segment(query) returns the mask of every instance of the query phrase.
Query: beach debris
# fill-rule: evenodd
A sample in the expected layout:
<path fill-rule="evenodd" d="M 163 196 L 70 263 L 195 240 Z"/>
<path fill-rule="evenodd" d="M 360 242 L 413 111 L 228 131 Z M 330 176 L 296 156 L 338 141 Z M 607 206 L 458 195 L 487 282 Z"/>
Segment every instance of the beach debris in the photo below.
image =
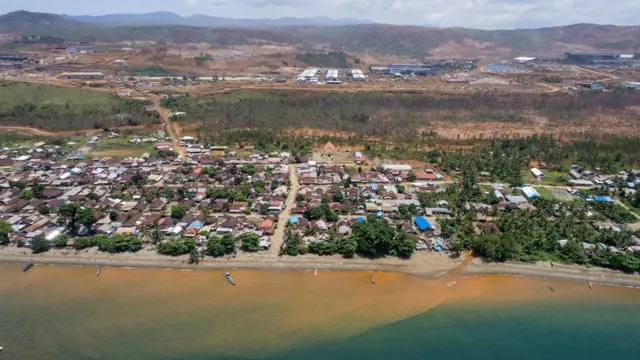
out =
<path fill-rule="evenodd" d="M 556 290 L 552 287 L 551 283 L 546 284 L 548 285 L 549 289 L 553 292 Z"/>

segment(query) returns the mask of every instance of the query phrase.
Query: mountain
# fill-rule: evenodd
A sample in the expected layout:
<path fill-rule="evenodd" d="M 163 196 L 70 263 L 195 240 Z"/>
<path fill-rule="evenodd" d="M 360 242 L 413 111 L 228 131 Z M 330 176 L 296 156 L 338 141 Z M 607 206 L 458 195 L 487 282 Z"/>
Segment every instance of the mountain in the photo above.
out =
<path fill-rule="evenodd" d="M 535 29 L 497 30 L 479 30 L 459 28 L 437 28 L 376 24 L 342 25 L 350 19 L 335 20 L 324 18 L 239 19 L 219 18 L 202 15 L 184 17 L 166 12 L 143 14 L 118 14 L 95 17 L 73 17 L 51 14 L 18 11 L 0 16 L 0 31 L 17 35 L 35 35 L 53 37 L 67 41 L 94 42 L 115 42 L 137 40 L 171 43 L 188 43 L 205 42 L 221 45 L 238 45 L 268 43 L 299 45 L 305 48 L 319 47 L 352 53 L 368 53 L 370 63 L 377 62 L 375 54 L 400 55 L 417 59 L 428 57 L 446 58 L 465 57 L 503 57 L 521 55 L 540 57 L 557 57 L 568 51 L 611 51 L 631 53 L 640 53 L 640 26 L 625 26 L 582 24 Z"/>
<path fill-rule="evenodd" d="M 302 18 L 256 19 L 237 19 L 222 17 L 216 17 L 198 14 L 184 17 L 170 12 L 151 12 L 153 13 L 130 14 L 112 14 L 96 16 L 83 15 L 79 16 L 62 15 L 64 18 L 88 24 L 109 26 L 130 25 L 174 25 L 204 27 L 246 27 L 250 28 L 263 27 L 298 26 L 338 26 L 368 24 L 372 22 L 366 20 L 350 19 L 346 18 L 340 19 L 333 19 L 324 17 Z"/>
<path fill-rule="evenodd" d="M 71 28 L 84 27 L 84 24 L 71 20 L 59 15 L 44 13 L 37 13 L 25 11 L 17 11 L 0 16 L 0 30 L 11 31 L 27 31 L 31 29 L 36 30 L 43 28 Z"/>
<path fill-rule="evenodd" d="M 539 57 L 550 56 L 556 57 L 568 51 L 612 51 L 636 53 L 640 50 L 640 26 L 623 26 L 584 24 L 535 29 L 497 30 L 480 30 L 457 28 L 433 28 L 414 26 L 403 26 L 375 24 L 356 26 L 314 27 L 301 27 L 278 29 L 298 37 L 309 43 L 320 44 L 328 44 L 332 49 L 350 52 L 363 52 L 396 55 L 408 55 L 420 58 L 427 56 L 442 57 L 506 55 L 526 54 Z"/>

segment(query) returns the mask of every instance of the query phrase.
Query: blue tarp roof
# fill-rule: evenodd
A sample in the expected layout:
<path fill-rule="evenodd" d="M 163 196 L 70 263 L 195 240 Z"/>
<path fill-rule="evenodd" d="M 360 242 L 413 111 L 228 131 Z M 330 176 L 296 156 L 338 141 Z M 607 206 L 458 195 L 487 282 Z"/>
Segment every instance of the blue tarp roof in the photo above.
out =
<path fill-rule="evenodd" d="M 196 220 L 197 221 L 194 221 L 187 226 L 190 228 L 201 228 L 205 225 L 204 224 Z"/>
<path fill-rule="evenodd" d="M 597 202 L 610 202 L 613 200 L 610 197 L 606 196 L 593 196 L 593 200 Z"/>
<path fill-rule="evenodd" d="M 383 212 L 382 211 L 378 211 L 377 214 L 378 217 L 382 217 L 383 216 Z"/>
<path fill-rule="evenodd" d="M 422 231 L 429 229 L 433 229 L 433 228 L 429 222 L 423 217 L 416 217 L 414 220 L 414 222 L 418 228 Z"/>
<path fill-rule="evenodd" d="M 297 224 L 299 221 L 299 217 L 297 216 L 290 216 L 289 218 L 289 222 L 293 224 Z"/>
<path fill-rule="evenodd" d="M 378 184 L 375 183 L 371 184 L 371 186 L 372 190 L 377 191 L 378 189 Z"/>
<path fill-rule="evenodd" d="M 359 223 L 363 223 L 365 222 L 364 218 L 360 217 L 359 217 L 355 220 Z"/>

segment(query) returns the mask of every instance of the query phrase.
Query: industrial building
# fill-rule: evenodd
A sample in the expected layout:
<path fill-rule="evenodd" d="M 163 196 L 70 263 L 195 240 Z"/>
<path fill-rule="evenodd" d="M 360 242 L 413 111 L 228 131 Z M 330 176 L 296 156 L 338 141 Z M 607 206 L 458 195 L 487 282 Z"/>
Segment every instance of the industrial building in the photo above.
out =
<path fill-rule="evenodd" d="M 350 71 L 351 76 L 353 81 L 366 81 L 366 77 L 360 69 L 354 69 Z"/>
<path fill-rule="evenodd" d="M 436 65 L 426 64 L 390 64 L 387 66 L 382 67 L 380 66 L 371 66 L 368 71 L 372 74 L 383 74 L 406 75 L 410 74 L 419 75 L 436 75 Z"/>
<path fill-rule="evenodd" d="M 16 70 L 23 69 L 24 65 L 21 63 L 14 62 L 10 62 L 4 63 L 0 62 L 0 70 Z"/>
<path fill-rule="evenodd" d="M 317 84 L 318 80 L 317 76 L 320 71 L 319 69 L 315 68 L 309 68 L 311 69 L 306 69 L 296 78 L 295 82 L 298 83 L 303 83 L 308 82 L 313 84 Z"/>
<path fill-rule="evenodd" d="M 587 65 L 617 65 L 640 64 L 640 56 L 631 54 L 611 53 L 581 52 L 567 52 L 564 56 L 564 63 L 568 64 Z"/>
<path fill-rule="evenodd" d="M 61 73 L 58 77 L 58 78 L 63 79 L 67 79 L 72 80 L 70 79 L 85 80 L 99 80 L 104 79 L 104 74 L 100 72 L 67 72 L 65 73 Z"/>
<path fill-rule="evenodd" d="M 339 84 L 343 81 L 340 80 L 339 71 L 336 69 L 329 69 L 326 74 L 325 79 L 325 80 L 327 84 Z"/>
<path fill-rule="evenodd" d="M 28 60 L 28 58 L 23 56 L 16 55 L 12 55 L 0 54 L 0 62 L 27 62 Z"/>

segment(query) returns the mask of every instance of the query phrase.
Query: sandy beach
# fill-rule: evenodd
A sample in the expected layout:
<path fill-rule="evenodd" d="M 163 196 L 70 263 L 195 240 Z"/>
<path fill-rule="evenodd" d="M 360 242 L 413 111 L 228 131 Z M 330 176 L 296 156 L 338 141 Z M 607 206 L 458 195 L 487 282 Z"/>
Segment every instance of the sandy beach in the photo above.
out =
<path fill-rule="evenodd" d="M 640 275 L 623 273 L 603 268 L 588 268 L 576 265 L 551 264 L 547 262 L 539 262 L 534 264 L 514 262 L 502 263 L 487 263 L 477 258 L 465 262 L 465 256 L 455 259 L 450 258 L 447 254 L 428 252 L 415 253 L 410 260 L 395 258 L 368 259 L 364 258 L 345 259 L 340 256 L 323 256 L 309 255 L 294 257 L 280 257 L 271 253 L 241 253 L 235 258 L 206 258 L 198 264 L 187 264 L 188 256 L 173 257 L 161 255 L 150 249 L 144 249 L 136 253 L 118 254 L 103 253 L 94 248 L 81 251 L 54 249 L 42 254 L 33 254 L 26 248 L 5 247 L 0 249 L 0 262 L 34 263 L 38 264 L 61 265 L 95 266 L 99 264 L 114 267 L 165 268 L 198 270 L 215 269 L 278 269 L 282 270 L 307 269 L 333 270 L 374 271 L 393 272 L 428 277 L 466 275 L 498 274 L 571 281 L 589 281 L 599 284 L 640 287 Z"/>
<path fill-rule="evenodd" d="M 465 268 L 461 270 L 461 274 L 473 275 L 490 274 L 499 274 L 537 278 L 554 279 L 566 281 L 582 281 L 586 282 L 590 281 L 597 284 L 640 287 L 640 275 L 636 274 L 625 274 L 621 272 L 602 268 L 587 268 L 583 266 L 575 265 L 568 265 L 553 263 L 553 267 L 549 262 L 540 262 L 532 264 L 516 262 L 498 263 L 487 263 L 477 258 L 473 258 Z"/>

